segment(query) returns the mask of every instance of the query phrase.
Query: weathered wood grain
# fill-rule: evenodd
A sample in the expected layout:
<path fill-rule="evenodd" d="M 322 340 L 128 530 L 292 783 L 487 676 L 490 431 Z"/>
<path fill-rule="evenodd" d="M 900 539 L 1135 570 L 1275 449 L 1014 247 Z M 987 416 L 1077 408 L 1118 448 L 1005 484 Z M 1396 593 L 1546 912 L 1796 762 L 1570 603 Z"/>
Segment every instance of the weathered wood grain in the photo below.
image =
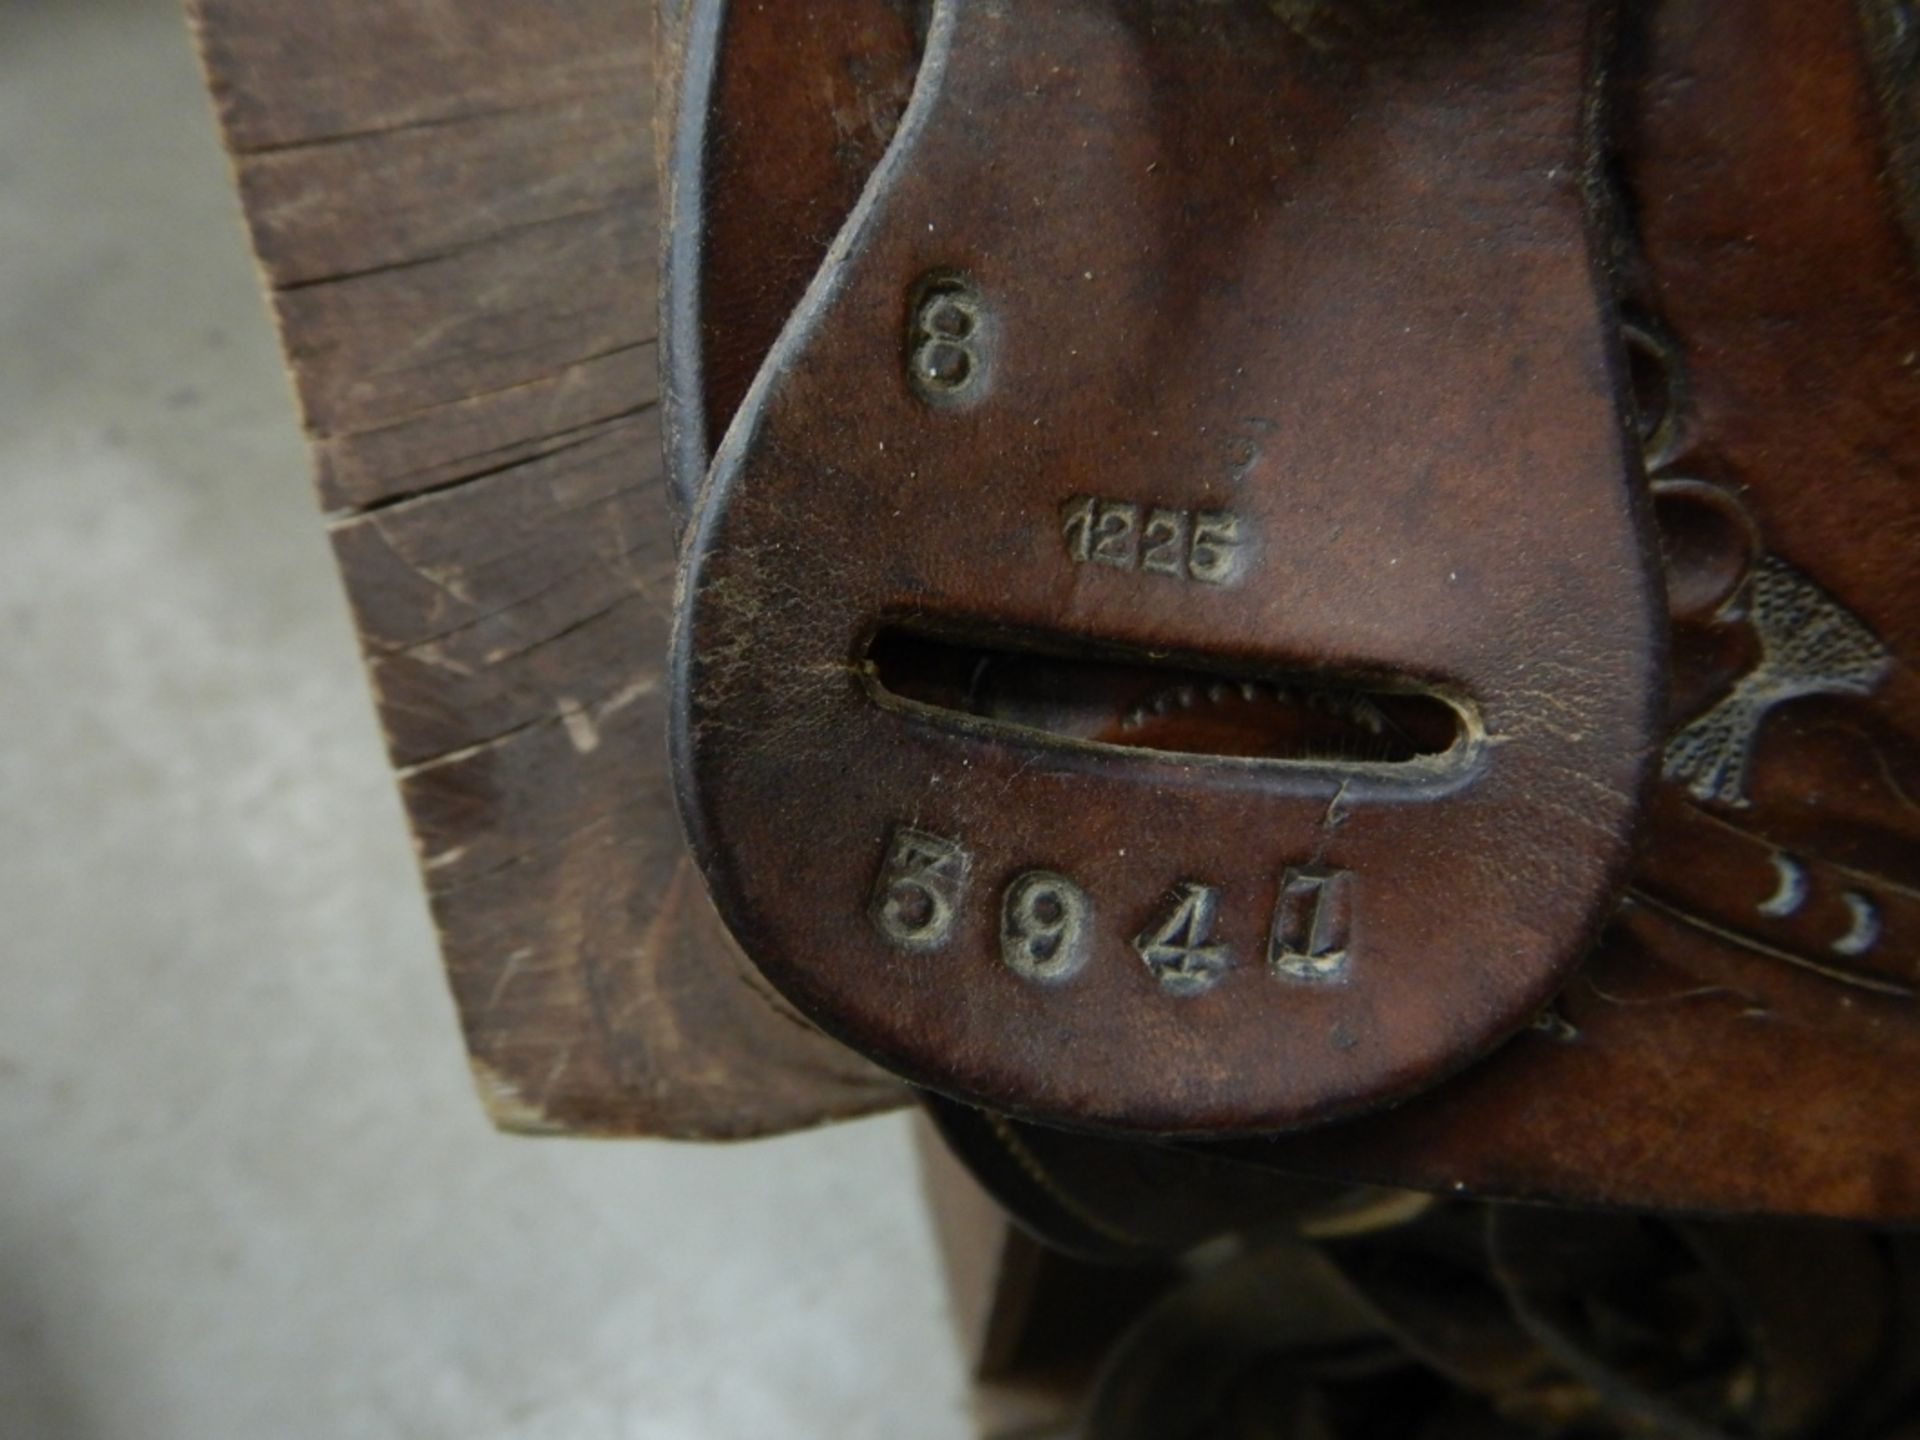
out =
<path fill-rule="evenodd" d="M 651 140 L 650 14 L 634 0 L 464 0 L 190 0 L 206 68 L 314 453 L 319 492 L 354 610 L 482 1095 L 498 1124 L 525 1131 L 718 1137 L 760 1134 L 897 1104 L 902 1092 L 773 998 L 720 928 L 680 840 L 665 772 L 662 669 L 674 582 L 673 528 L 661 473 L 655 314 L 657 198 Z"/>

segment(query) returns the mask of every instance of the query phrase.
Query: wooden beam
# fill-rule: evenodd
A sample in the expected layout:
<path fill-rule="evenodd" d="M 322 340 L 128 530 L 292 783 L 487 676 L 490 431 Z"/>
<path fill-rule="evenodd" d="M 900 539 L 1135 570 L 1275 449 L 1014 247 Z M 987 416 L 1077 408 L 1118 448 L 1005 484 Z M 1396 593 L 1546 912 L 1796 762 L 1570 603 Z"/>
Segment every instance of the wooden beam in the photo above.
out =
<path fill-rule="evenodd" d="M 904 1092 L 866 1063 L 814 1031 L 765 987 L 719 926 L 677 831 L 665 763 L 663 667 L 676 562 L 659 450 L 650 13 L 634 0 L 580 0 L 560 8 L 527 0 L 190 0 L 202 55 L 315 458 L 319 493 L 351 601 L 482 1096 L 497 1124 L 529 1132 L 728 1137 L 764 1134 L 899 1104 Z"/>

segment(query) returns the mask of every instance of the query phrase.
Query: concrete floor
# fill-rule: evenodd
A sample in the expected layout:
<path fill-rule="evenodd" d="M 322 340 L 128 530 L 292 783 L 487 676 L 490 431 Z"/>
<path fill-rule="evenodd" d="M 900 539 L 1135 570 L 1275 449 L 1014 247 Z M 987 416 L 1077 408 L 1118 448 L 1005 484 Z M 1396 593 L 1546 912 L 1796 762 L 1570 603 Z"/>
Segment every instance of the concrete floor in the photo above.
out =
<path fill-rule="evenodd" d="M 489 1131 L 474 1100 L 282 377 L 182 22 L 169 0 L 0 0 L 0 966 L 0 1435 L 9 1440 L 214 1440 L 319 1436 L 958 1440 L 964 1395 L 903 1123 L 894 1119 L 733 1149 L 505 1139 Z"/>

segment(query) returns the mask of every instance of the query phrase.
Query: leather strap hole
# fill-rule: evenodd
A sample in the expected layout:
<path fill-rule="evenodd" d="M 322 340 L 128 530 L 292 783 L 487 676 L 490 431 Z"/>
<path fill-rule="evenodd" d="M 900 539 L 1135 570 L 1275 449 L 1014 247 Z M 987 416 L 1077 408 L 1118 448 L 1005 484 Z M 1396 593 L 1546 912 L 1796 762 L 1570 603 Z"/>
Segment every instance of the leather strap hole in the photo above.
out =
<path fill-rule="evenodd" d="M 1129 660 L 1053 653 L 1041 648 L 989 647 L 937 637 L 892 625 L 877 632 L 867 653 L 867 674 L 883 697 L 1026 731 L 1087 743 L 1201 757 L 1362 765 L 1402 765 L 1446 755 L 1466 740 L 1466 726 L 1455 704 L 1413 688 L 1306 673 L 1243 676 Z"/>

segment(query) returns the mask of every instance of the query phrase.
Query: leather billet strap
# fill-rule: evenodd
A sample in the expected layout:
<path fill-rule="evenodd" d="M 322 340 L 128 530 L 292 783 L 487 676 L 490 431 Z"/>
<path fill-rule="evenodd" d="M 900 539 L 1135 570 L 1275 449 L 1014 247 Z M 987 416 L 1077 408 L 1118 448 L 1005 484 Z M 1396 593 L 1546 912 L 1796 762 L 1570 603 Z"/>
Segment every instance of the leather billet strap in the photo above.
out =
<path fill-rule="evenodd" d="M 1264 1132 L 1350 1113 L 1429 1085 L 1524 1025 L 1554 993 L 1614 904 L 1660 712 L 1659 598 L 1617 384 L 1617 331 L 1597 276 L 1591 122 L 1600 8 L 1588 3 L 1364 8 L 1330 40 L 1298 34 L 1261 6 L 957 4 L 936 6 L 914 95 L 887 153 L 722 443 L 688 538 L 676 651 L 676 752 L 689 835 L 723 915 L 754 961 L 815 1022 L 922 1084 L 1039 1117 L 1155 1133 Z M 1433 749 L 1395 760 L 1195 756 L 1102 743 L 902 698 L 877 671 L 881 645 L 980 646 L 1077 662 L 1155 661 L 1209 684 L 1273 683 L 1424 700 L 1452 729 Z"/>
<path fill-rule="evenodd" d="M 680 476 L 689 497 L 732 419 L 685 571 L 682 780 L 710 882 L 749 953 L 804 1010 L 850 1043 L 951 1094 L 1070 1127 L 1277 1128 L 1425 1086 L 1396 1108 L 1230 1148 L 1235 1157 L 1299 1172 L 1459 1192 L 1651 1207 L 1913 1219 L 1920 1214 L 1920 966 L 1909 926 L 1920 884 L 1914 556 L 1920 545 L 1920 296 L 1885 116 L 1910 112 L 1912 62 L 1876 0 L 1634 0 L 1606 47 L 1560 6 L 983 6 L 1033 53 L 969 49 L 964 6 L 940 68 L 921 68 L 914 8 L 877 0 L 822 5 L 800 51 L 778 5 L 732 0 L 716 27 L 711 107 L 692 113 L 705 182 L 676 191 L 667 326 L 681 334 L 667 394 L 703 396 L 705 419 Z M 1665 716 L 1584 742 L 1621 760 L 1656 751 L 1650 807 L 1614 821 L 1637 844 L 1630 873 L 1589 871 L 1614 918 L 1594 945 L 1582 920 L 1552 961 L 1553 907 L 1579 891 L 1542 867 L 1604 840 L 1604 793 L 1476 829 L 1501 772 L 1391 800 L 1351 783 L 1330 846 L 1295 766 L 1224 767 L 1192 753 L 1327 678 L 1507 705 L 1581 736 L 1583 708 L 1657 691 L 1604 649 L 1665 669 Z M 1645 455 L 1614 460 L 1618 530 L 1515 483 L 1481 506 L 1469 481 L 1421 486 L 1480 444 L 1489 467 L 1632 392 Z M 1658 641 L 1575 606 L 1569 632 L 1487 620 L 1612 533 L 1631 574 L 1633 491 L 1655 514 L 1668 604 Z M 1516 1020 L 1445 968 L 1444 927 L 1518 919 L 1530 897 L 1545 1006 L 1493 1055 L 1444 1081 Z M 1219 587 L 1191 573 L 1194 516 L 1243 519 L 1258 563 Z M 988 322 L 984 388 L 933 389 L 959 374 L 923 319 L 953 325 L 948 301 Z M 1342 1091 L 1421 1006 L 1441 1060 Z M 1422 585 L 1439 558 L 1483 542 L 1503 557 L 1470 597 Z M 1423 919 L 1418 945 L 1376 927 L 1371 873 Z M 1344 998 L 1366 1017 L 1331 1060 L 1312 1027 Z M 1187 574 L 1141 566 L 1153 541 L 1187 526 Z M 1504 690 L 1460 660 L 1476 643 L 1511 646 Z M 1606 467 L 1590 452 L 1531 472 L 1569 485 Z M 1086 943 L 1066 979 L 1036 947 L 1070 934 Z M 1386 952 L 1401 994 L 1365 989 L 1361 962 Z M 1183 996 L 1165 984 L 1225 953 L 1216 983 Z M 1452 1003 L 1489 1021 L 1478 1039 L 1438 1025 Z M 1474 983 L 1525 977 L 1504 943 Z M 1595 393 L 1582 401 L 1565 362 L 1586 346 Z M 1246 70 L 1204 62 L 1208 26 Z M 1452 247 L 1460 268 L 1400 263 Z M 1141 665 L 1185 667 L 1140 690 Z M 1141 743 L 1188 756 L 1158 770 Z M 1076 893 L 1087 919 L 1055 928 Z"/>

